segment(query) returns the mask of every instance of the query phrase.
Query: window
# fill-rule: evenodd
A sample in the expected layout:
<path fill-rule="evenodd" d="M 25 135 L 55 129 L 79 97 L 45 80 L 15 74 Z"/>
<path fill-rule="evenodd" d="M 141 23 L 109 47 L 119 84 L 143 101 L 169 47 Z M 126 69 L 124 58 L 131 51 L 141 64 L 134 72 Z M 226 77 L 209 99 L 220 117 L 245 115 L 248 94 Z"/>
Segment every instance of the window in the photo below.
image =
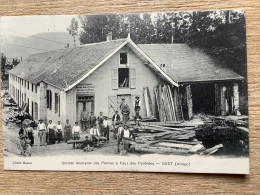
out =
<path fill-rule="evenodd" d="M 26 89 L 26 80 L 25 82 L 25 85 L 24 85 Z"/>
<path fill-rule="evenodd" d="M 55 113 L 58 113 L 59 111 L 59 96 L 56 92 L 55 94 Z"/>
<path fill-rule="evenodd" d="M 35 93 L 37 93 L 37 85 L 35 85 Z"/>
<path fill-rule="evenodd" d="M 120 64 L 126 65 L 127 63 L 127 53 L 120 53 Z"/>
<path fill-rule="evenodd" d="M 128 88 L 129 86 L 129 68 L 119 68 L 118 71 L 118 84 L 119 88 Z"/>
<path fill-rule="evenodd" d="M 37 120 L 38 120 L 38 105 L 35 101 L 35 109 L 34 116 L 35 114 L 34 119 Z"/>
<path fill-rule="evenodd" d="M 29 80 L 27 84 L 27 88 L 29 91 Z"/>
<path fill-rule="evenodd" d="M 51 110 L 52 108 L 52 92 L 49 90 L 47 90 L 46 93 L 46 99 L 47 103 L 46 101 L 47 107 L 48 108 Z"/>
<path fill-rule="evenodd" d="M 33 88 L 34 86 L 32 82 L 31 87 L 32 92 L 33 92 Z"/>

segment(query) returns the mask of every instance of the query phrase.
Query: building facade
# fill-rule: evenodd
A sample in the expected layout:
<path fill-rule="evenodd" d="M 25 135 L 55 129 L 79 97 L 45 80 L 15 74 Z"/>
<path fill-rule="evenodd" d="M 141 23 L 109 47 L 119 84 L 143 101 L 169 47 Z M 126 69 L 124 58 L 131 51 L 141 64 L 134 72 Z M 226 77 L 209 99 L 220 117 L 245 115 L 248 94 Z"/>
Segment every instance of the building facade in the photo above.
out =
<path fill-rule="evenodd" d="M 135 117 L 134 106 L 135 97 L 139 96 L 141 103 L 140 115 L 146 117 L 145 105 L 143 95 L 145 88 L 150 90 L 151 110 L 152 114 L 156 112 L 155 103 L 155 97 L 153 90 L 159 83 L 162 80 L 176 86 L 178 85 L 172 80 L 157 66 L 152 64 L 153 62 L 146 56 L 138 51 L 138 46 L 133 43 L 130 39 L 126 39 L 125 41 L 104 57 L 103 62 L 95 66 L 87 73 L 75 80 L 75 82 L 65 87 L 58 85 L 60 83 L 48 83 L 44 80 L 37 83 L 32 83 L 25 79 L 27 77 L 31 79 L 30 74 L 24 77 L 24 74 L 16 75 L 16 69 L 9 73 L 10 77 L 10 85 L 9 92 L 20 108 L 25 103 L 27 103 L 27 110 L 34 120 L 42 119 L 46 122 L 51 119 L 55 124 L 58 120 L 64 124 L 67 118 L 73 123 L 80 120 L 81 113 L 85 107 L 88 112 L 92 112 L 97 116 L 102 111 L 104 116 L 112 117 L 115 111 L 121 113 L 120 108 L 123 98 L 130 109 L 130 117 Z M 47 55 L 45 60 L 49 58 Z M 72 67 L 69 71 L 73 71 Z M 37 60 L 34 61 L 37 65 Z"/>

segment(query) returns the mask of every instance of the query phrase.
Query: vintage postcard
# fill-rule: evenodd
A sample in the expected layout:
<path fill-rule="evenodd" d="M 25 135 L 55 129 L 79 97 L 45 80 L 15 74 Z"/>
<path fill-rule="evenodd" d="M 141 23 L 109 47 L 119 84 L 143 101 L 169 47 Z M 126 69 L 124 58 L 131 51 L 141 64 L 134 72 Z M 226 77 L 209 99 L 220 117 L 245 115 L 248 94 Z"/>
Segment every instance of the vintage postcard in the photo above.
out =
<path fill-rule="evenodd" d="M 249 147 L 248 102 L 246 36 L 245 12 L 240 10 L 222 10 L 218 11 L 159 13 L 108 15 L 19 16 L 0 18 L 1 53 L 2 105 L 2 124 L 4 160 L 4 169 L 9 170 L 49 170 L 72 171 L 133 171 L 249 174 Z"/>

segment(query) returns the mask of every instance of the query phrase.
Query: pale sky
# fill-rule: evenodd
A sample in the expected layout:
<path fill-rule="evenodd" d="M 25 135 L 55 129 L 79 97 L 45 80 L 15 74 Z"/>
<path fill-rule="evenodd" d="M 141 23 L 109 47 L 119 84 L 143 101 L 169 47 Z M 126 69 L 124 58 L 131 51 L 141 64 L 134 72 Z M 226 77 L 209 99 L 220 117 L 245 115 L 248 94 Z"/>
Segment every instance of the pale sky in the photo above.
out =
<path fill-rule="evenodd" d="M 53 15 L 47 16 L 12 16 L 0 17 L 0 35 L 5 36 L 11 35 L 14 36 L 20 36 L 33 35 L 44 32 L 67 32 L 66 29 L 70 24 L 71 20 L 74 16 L 77 20 L 78 19 L 76 15 Z"/>

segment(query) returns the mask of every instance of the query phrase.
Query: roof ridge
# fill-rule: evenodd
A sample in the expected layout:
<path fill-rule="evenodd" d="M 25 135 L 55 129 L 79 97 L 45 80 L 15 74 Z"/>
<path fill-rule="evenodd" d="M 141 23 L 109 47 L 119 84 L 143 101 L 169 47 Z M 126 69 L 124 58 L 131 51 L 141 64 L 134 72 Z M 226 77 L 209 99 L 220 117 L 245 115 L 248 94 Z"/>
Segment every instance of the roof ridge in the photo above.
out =
<path fill-rule="evenodd" d="M 77 46 L 77 47 L 81 47 L 90 46 L 102 44 L 111 42 L 120 41 L 124 41 L 128 39 L 126 38 L 121 38 L 123 39 L 118 39 L 107 41 L 98 42 L 94 43 L 90 43 Z"/>

